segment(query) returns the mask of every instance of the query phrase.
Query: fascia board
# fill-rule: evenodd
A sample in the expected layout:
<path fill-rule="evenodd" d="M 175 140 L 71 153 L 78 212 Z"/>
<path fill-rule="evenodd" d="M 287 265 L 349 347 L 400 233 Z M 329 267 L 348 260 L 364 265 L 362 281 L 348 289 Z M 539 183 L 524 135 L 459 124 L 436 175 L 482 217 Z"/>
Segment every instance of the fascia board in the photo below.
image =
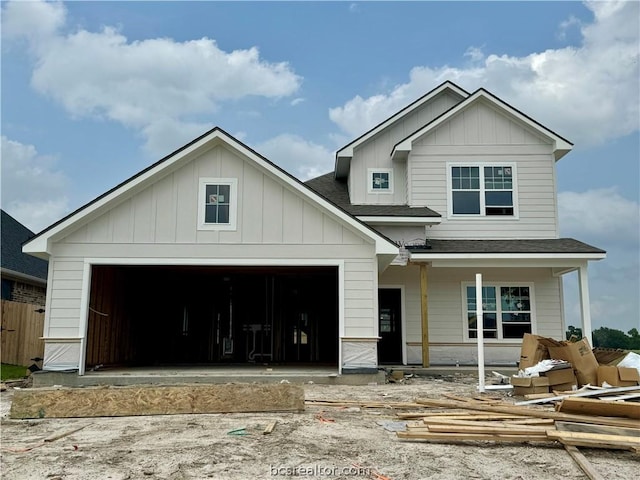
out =
<path fill-rule="evenodd" d="M 391 224 L 396 225 L 408 225 L 412 226 L 421 225 L 436 225 L 441 223 L 441 217 L 415 217 L 381 216 L 355 216 L 361 221 L 370 225 L 387 225 Z"/>
<path fill-rule="evenodd" d="M 575 253 L 542 254 L 526 253 L 488 253 L 482 254 L 460 253 L 441 254 L 425 253 L 410 253 L 410 260 L 414 262 L 429 262 L 435 267 L 493 266 L 498 267 L 578 267 L 586 261 L 596 261 L 606 258 L 606 253 L 595 253 L 591 254 Z"/>
<path fill-rule="evenodd" d="M 9 269 L 2 267 L 4 268 L 0 268 L 0 273 L 2 277 L 6 277 L 28 282 L 43 286 L 46 286 L 48 280 L 31 275 Z"/>

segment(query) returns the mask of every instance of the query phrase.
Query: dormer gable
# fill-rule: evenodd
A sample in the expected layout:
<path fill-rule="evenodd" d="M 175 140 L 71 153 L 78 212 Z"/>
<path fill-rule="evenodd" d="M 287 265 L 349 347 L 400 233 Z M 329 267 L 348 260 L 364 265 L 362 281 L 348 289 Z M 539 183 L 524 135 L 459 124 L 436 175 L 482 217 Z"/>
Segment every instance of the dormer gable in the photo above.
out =
<path fill-rule="evenodd" d="M 556 162 L 570 151 L 574 145 L 567 140 L 500 99 L 481 87 L 464 100 L 397 143 L 391 151 L 391 160 L 401 160 L 406 159 L 412 149 L 414 142 L 428 134 L 464 111 L 481 102 L 485 102 L 496 108 L 514 120 L 551 142 L 554 156 Z"/>
<path fill-rule="evenodd" d="M 446 81 L 382 122 L 348 144 L 336 152 L 335 171 L 335 175 L 336 179 L 343 179 L 348 177 L 351 160 L 356 149 L 383 132 L 383 131 L 391 129 L 400 122 L 439 97 L 448 96 L 454 97 L 456 103 L 463 102 L 469 95 L 469 93 L 452 82 Z"/>

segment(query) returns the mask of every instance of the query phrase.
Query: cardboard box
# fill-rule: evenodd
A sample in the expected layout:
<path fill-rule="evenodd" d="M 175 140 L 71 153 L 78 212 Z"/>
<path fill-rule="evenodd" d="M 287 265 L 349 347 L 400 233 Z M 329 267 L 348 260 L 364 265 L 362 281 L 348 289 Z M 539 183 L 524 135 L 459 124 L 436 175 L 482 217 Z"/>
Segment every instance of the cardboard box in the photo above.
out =
<path fill-rule="evenodd" d="M 597 383 L 600 387 L 605 382 L 613 386 L 621 386 L 619 387 L 639 385 L 640 383 L 640 374 L 636 368 L 619 367 L 613 366 L 600 365 L 597 370 Z"/>
<path fill-rule="evenodd" d="M 523 395 L 535 393 L 549 393 L 549 379 L 546 377 L 521 377 L 511 376 L 511 384 L 514 388 L 513 391 L 514 395 Z"/>
<path fill-rule="evenodd" d="M 564 384 L 577 385 L 577 381 L 576 377 L 572 368 L 562 368 L 564 369 L 551 370 L 546 372 L 542 372 L 541 375 L 549 379 L 549 385 L 553 387 L 552 389 L 559 389 L 555 386 Z"/>
<path fill-rule="evenodd" d="M 597 375 L 598 363 L 586 338 L 584 338 L 579 341 L 574 343 L 566 342 L 560 342 L 550 339 L 542 339 L 548 349 L 551 358 L 565 360 L 571 363 L 575 371 L 579 387 L 587 384 L 596 385 L 598 380 Z"/>
<path fill-rule="evenodd" d="M 535 365 L 545 359 L 550 359 L 547 347 L 539 341 L 545 337 L 526 333 L 524 334 L 521 349 L 521 354 L 519 362 L 519 369 L 524 369 Z"/>
<path fill-rule="evenodd" d="M 552 385 L 551 389 L 554 393 L 557 392 L 562 393 L 567 392 L 571 392 L 577 390 L 577 385 L 575 381 L 571 382 L 562 384 Z"/>

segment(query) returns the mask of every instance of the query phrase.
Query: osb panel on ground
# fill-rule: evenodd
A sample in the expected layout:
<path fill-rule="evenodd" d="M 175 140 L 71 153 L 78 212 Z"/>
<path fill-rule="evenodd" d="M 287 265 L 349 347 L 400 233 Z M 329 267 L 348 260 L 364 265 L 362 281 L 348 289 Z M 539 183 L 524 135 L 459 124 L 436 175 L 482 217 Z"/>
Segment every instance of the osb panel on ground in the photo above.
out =
<path fill-rule="evenodd" d="M 10 417 L 18 419 L 54 417 L 55 418 L 179 414 L 205 413 L 260 412 L 304 411 L 304 390 L 300 385 L 278 384 L 229 384 L 223 385 L 146 386 L 81 388 L 49 388 L 16 391 L 11 408 Z"/>

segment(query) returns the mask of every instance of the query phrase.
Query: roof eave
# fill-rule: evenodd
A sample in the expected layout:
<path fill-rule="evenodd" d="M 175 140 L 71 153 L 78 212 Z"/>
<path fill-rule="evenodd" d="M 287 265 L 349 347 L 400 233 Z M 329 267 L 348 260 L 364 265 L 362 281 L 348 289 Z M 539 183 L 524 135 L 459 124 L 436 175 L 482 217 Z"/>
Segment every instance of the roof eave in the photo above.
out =
<path fill-rule="evenodd" d="M 441 223 L 442 219 L 441 217 L 421 217 L 399 216 L 387 216 L 355 215 L 359 220 L 370 225 L 392 225 L 415 226 L 437 225 Z"/>
<path fill-rule="evenodd" d="M 606 258 L 606 253 L 515 253 L 443 253 L 432 252 L 428 253 L 415 253 L 410 254 L 411 260 L 418 261 L 449 260 L 544 260 L 571 260 L 594 261 L 601 260 Z"/>
<path fill-rule="evenodd" d="M 0 269 L 0 273 L 3 278 L 7 277 L 28 282 L 42 286 L 46 286 L 47 280 L 36 276 L 27 274 L 13 270 L 2 267 Z"/>

